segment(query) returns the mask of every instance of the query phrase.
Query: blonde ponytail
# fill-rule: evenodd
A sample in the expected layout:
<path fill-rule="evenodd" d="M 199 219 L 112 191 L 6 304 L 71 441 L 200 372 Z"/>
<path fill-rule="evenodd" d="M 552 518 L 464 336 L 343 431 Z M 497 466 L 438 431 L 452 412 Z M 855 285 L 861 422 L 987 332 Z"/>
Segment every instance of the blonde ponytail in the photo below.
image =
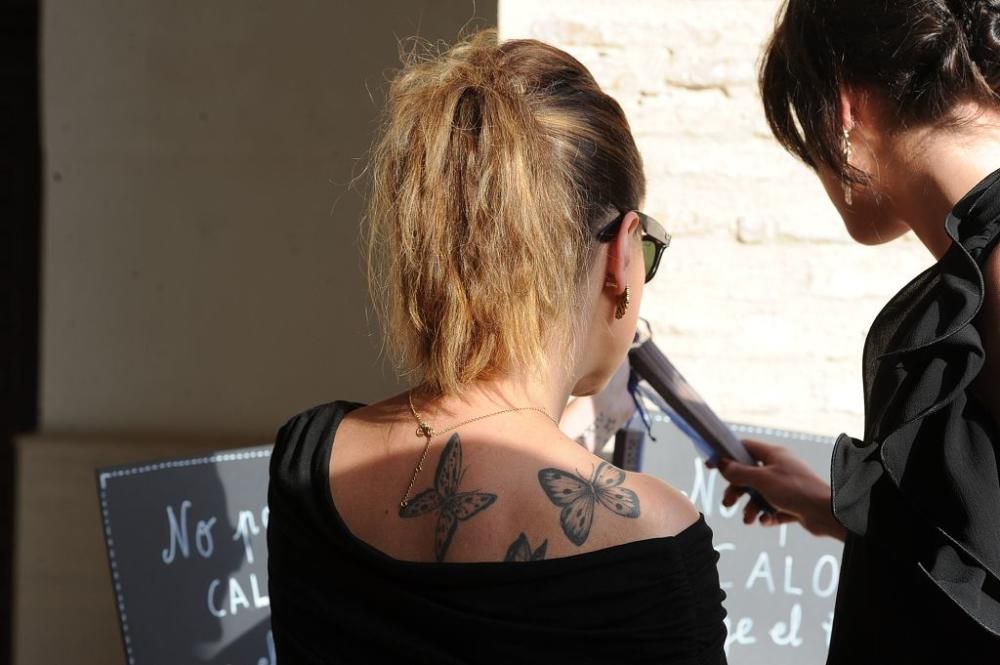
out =
<path fill-rule="evenodd" d="M 389 346 L 404 372 L 436 393 L 453 394 L 472 381 L 501 374 L 537 371 L 549 366 L 546 350 L 552 342 L 571 354 L 575 324 L 582 305 L 581 285 L 588 272 L 593 224 L 612 209 L 638 207 L 644 188 L 641 164 L 621 108 L 601 91 L 583 66 L 566 53 L 536 41 L 497 42 L 494 31 L 484 31 L 438 56 L 408 63 L 391 83 L 384 127 L 371 156 L 372 189 L 366 232 L 369 282 Z"/>

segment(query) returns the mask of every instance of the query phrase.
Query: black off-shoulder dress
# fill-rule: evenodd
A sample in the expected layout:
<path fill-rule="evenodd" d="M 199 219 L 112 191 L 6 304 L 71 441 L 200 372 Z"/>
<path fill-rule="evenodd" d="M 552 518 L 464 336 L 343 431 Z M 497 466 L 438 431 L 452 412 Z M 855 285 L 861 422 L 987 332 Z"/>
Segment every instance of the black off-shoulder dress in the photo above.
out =
<path fill-rule="evenodd" d="M 866 419 L 864 440 L 841 436 L 835 448 L 832 468 L 833 510 L 850 534 L 845 546 L 828 665 L 959 663 L 966 665 L 1000 665 L 1000 433 L 988 409 L 975 397 L 970 387 L 985 364 L 980 315 L 985 293 L 983 266 L 1000 241 L 1000 170 L 976 186 L 952 211 L 945 226 L 954 243 L 945 255 L 892 299 L 873 323 L 864 352 Z"/>
<path fill-rule="evenodd" d="M 645 540 L 569 557 L 525 562 L 469 563 L 420 563 L 395 560 L 354 537 L 340 518 L 328 489 L 328 467 L 337 424 L 357 403 L 335 402 L 315 407 L 290 419 L 278 432 L 270 468 L 268 537 L 271 620 L 278 661 L 281 665 L 345 663 L 466 664 L 520 663 L 624 665 L 634 663 L 713 665 L 725 663 L 724 592 L 720 589 L 711 532 L 703 518 L 676 536 Z"/>

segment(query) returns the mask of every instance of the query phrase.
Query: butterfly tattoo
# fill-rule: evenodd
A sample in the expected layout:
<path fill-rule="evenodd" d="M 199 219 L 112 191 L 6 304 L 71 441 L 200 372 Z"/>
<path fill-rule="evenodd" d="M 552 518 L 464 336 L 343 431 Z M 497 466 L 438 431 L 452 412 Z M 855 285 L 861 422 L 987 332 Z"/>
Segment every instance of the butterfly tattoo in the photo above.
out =
<path fill-rule="evenodd" d="M 492 505 L 497 500 L 497 495 L 478 491 L 457 492 L 465 471 L 462 467 L 462 453 L 460 439 L 457 433 L 451 436 L 438 462 L 435 474 L 434 486 L 419 493 L 398 511 L 401 518 L 414 518 L 436 511 L 438 515 L 435 531 L 435 557 L 438 562 L 443 560 L 457 528 L 458 522 L 467 520 Z"/>
<path fill-rule="evenodd" d="M 516 540 L 510 546 L 507 551 L 504 562 L 520 562 L 544 560 L 547 548 L 547 538 L 536 550 L 532 550 L 531 546 L 525 534 L 522 532 Z"/>
<path fill-rule="evenodd" d="M 623 517 L 636 518 L 640 515 L 639 497 L 633 491 L 620 486 L 625 478 L 625 472 L 605 462 L 601 462 L 589 480 L 577 472 L 573 474 L 554 468 L 545 468 L 538 472 L 539 482 L 552 503 L 561 508 L 560 523 L 565 534 L 575 545 L 580 546 L 587 540 L 593 523 L 595 506 L 598 502 L 606 508 Z"/>

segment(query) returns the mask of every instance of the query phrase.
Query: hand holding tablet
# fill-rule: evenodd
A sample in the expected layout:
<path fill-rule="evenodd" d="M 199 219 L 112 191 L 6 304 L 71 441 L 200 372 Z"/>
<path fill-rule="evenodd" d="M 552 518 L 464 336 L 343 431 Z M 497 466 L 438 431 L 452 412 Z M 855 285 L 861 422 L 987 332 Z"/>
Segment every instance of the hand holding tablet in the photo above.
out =
<path fill-rule="evenodd" d="M 697 434 L 712 451 L 710 461 L 717 463 L 724 459 L 730 459 L 745 465 L 755 466 L 757 461 L 744 444 L 714 412 L 654 343 L 647 330 L 640 332 L 629 354 L 630 363 L 639 376 L 649 384 L 690 428 Z M 747 490 L 760 511 L 771 513 L 775 512 L 761 496 L 752 490 Z"/>

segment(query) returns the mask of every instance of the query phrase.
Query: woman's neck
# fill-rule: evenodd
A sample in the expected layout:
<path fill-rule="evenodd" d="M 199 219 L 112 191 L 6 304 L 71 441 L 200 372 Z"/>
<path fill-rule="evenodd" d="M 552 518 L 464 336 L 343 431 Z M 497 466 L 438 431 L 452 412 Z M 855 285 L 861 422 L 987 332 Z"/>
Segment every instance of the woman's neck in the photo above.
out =
<path fill-rule="evenodd" d="M 894 164 L 893 173 L 899 178 L 891 198 L 907 208 L 900 211 L 918 237 L 937 258 L 941 258 L 951 245 L 942 223 L 946 216 L 965 195 L 987 176 L 1000 168 L 1000 112 L 971 107 L 962 111 L 967 117 L 975 119 L 953 131 L 927 130 L 923 133 L 915 132 L 901 141 L 900 155 L 904 160 Z M 986 352 L 986 364 L 976 381 L 974 389 L 1000 426 L 1000 335 L 1000 272 L 1000 256 L 996 249 L 984 267 L 985 293 L 983 307 L 977 320 Z"/>
<path fill-rule="evenodd" d="M 422 417 L 431 422 L 437 421 L 442 423 L 458 421 L 508 409 L 534 408 L 542 411 L 557 424 L 570 396 L 571 386 L 560 377 L 554 376 L 550 379 L 539 377 L 528 379 L 507 376 L 474 382 L 463 388 L 460 394 L 431 397 L 421 396 L 419 392 L 415 393 L 416 406 Z"/>
<path fill-rule="evenodd" d="M 945 131 L 938 129 L 915 130 L 903 140 L 891 167 L 891 189 L 888 196 L 900 207 L 900 213 L 920 240 L 936 258 L 940 259 L 952 244 L 944 230 L 943 221 L 959 201 L 986 176 L 1000 168 L 1000 112 L 977 112 L 975 120 L 960 129 Z"/>

